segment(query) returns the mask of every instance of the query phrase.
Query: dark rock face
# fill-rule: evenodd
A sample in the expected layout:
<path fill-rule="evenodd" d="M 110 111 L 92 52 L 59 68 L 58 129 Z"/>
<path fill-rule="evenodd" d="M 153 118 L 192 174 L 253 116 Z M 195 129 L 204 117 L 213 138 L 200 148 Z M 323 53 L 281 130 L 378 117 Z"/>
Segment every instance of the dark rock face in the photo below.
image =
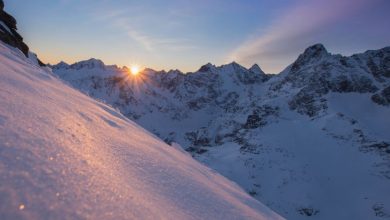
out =
<path fill-rule="evenodd" d="M 306 49 L 304 53 L 300 55 L 296 61 L 293 64 L 291 68 L 291 71 L 294 72 L 299 71 L 303 65 L 304 66 L 307 63 L 311 61 L 311 60 L 320 59 L 321 57 L 329 55 L 329 54 L 325 48 L 322 44 L 316 44 Z"/>
<path fill-rule="evenodd" d="M 0 25 L 0 40 L 7 44 L 16 48 L 20 49 L 26 57 L 28 57 L 29 47 L 23 42 L 23 38 L 17 31 L 17 23 L 16 19 L 4 11 L 4 4 L 3 0 L 0 0 L 0 21 L 4 24 Z M 38 59 L 38 64 L 41 66 L 46 66 L 43 62 Z"/>
<path fill-rule="evenodd" d="M 327 102 L 326 95 L 331 92 L 336 93 L 372 93 L 372 101 L 378 104 L 387 106 L 390 105 L 390 101 L 389 97 L 390 89 L 383 89 L 387 86 L 390 72 L 390 47 L 354 55 L 350 57 L 346 57 L 339 55 L 333 55 L 327 52 L 323 45 L 318 44 L 308 48 L 286 71 L 286 76 L 278 82 L 271 84 L 270 91 L 278 91 L 285 87 L 291 87 L 296 89 L 300 92 L 294 94 L 289 102 L 290 109 L 295 110 L 299 113 L 314 117 L 327 108 Z"/>
<path fill-rule="evenodd" d="M 385 208 L 384 204 L 380 203 L 375 203 L 377 204 L 374 204 L 372 208 L 375 213 L 375 216 L 385 218 L 389 218 L 390 216 L 390 212 L 389 214 Z"/>
<path fill-rule="evenodd" d="M 211 70 L 212 66 L 213 65 L 209 63 L 207 64 L 202 66 L 198 71 L 199 72 L 207 72 Z"/>
<path fill-rule="evenodd" d="M 382 79 L 390 78 L 390 55 L 389 57 L 390 51 L 390 47 L 387 47 L 377 51 L 368 51 L 367 53 L 371 55 L 367 62 L 367 65 L 372 74 L 378 79 Z"/>
<path fill-rule="evenodd" d="M 288 103 L 291 109 L 295 110 L 299 113 L 307 115 L 310 117 L 312 117 L 316 116 L 320 112 L 327 109 L 327 107 L 326 100 L 322 99 L 317 99 L 319 98 L 317 94 L 309 93 L 305 92 L 305 90 L 301 90 L 296 96 L 294 96 L 292 100 Z"/>
<path fill-rule="evenodd" d="M 266 119 L 271 116 L 277 117 L 279 113 L 279 107 L 275 107 L 266 105 L 262 105 L 264 106 L 257 107 L 253 110 L 252 114 L 250 114 L 247 118 L 247 120 L 243 127 L 243 128 L 248 129 L 255 129 L 266 125 L 267 124 L 267 120 Z"/>
<path fill-rule="evenodd" d="M 390 104 L 390 86 L 388 86 L 379 93 L 375 94 L 371 97 L 372 101 L 380 105 L 387 106 L 389 106 Z"/>
<path fill-rule="evenodd" d="M 256 114 L 251 114 L 253 115 L 249 115 L 247 119 L 246 124 L 245 123 L 244 128 L 249 129 L 254 129 L 262 126 L 265 125 L 265 122 L 263 122 L 260 116 Z"/>
<path fill-rule="evenodd" d="M 192 147 L 209 146 L 211 145 L 211 141 L 208 133 L 207 128 L 202 128 L 198 130 L 193 132 L 187 132 L 186 135 L 186 139 L 190 141 L 192 143 Z"/>
<path fill-rule="evenodd" d="M 303 215 L 304 216 L 313 216 L 318 214 L 319 212 L 320 211 L 315 209 L 308 207 L 310 208 L 301 208 L 297 210 L 299 214 Z"/>
<path fill-rule="evenodd" d="M 0 0 L 0 10 L 1 8 L 0 15 L 0 21 L 2 21 L 5 25 L 6 26 L 0 25 L 0 40 L 14 47 L 19 48 L 27 57 L 29 49 L 27 45 L 23 42 L 23 38 L 18 34 L 16 30 L 17 30 L 16 24 L 17 24 L 16 20 L 10 15 L 6 12 L 4 10 L 4 4 L 3 0 Z"/>

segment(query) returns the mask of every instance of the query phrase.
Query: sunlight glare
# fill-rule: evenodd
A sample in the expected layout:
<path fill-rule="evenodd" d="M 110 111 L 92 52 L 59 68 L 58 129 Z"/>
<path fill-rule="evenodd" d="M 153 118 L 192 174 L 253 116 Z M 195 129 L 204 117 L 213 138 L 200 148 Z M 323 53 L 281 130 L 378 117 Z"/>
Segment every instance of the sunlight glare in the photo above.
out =
<path fill-rule="evenodd" d="M 131 74 L 135 76 L 139 74 L 140 73 L 140 69 L 137 65 L 133 65 L 130 70 Z"/>

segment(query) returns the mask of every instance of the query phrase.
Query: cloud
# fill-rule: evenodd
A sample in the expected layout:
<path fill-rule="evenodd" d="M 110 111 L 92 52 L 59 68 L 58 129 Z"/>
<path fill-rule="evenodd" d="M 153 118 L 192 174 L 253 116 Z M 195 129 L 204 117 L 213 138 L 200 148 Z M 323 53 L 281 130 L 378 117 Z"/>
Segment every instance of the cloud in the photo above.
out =
<path fill-rule="evenodd" d="M 328 27 L 333 25 L 338 22 L 347 19 L 351 15 L 356 13 L 370 5 L 382 0 L 306 0 L 287 9 L 281 16 L 277 18 L 266 28 L 259 31 L 240 45 L 229 55 L 228 60 L 235 60 L 248 65 L 256 61 L 260 61 L 262 66 L 268 70 L 275 71 L 280 70 L 282 63 L 285 64 L 285 59 L 291 59 L 292 56 L 297 56 L 296 51 L 300 51 L 311 44 L 316 43 L 319 35 L 326 33 Z"/>
<path fill-rule="evenodd" d="M 96 21 L 103 22 L 117 29 L 125 34 L 147 52 L 156 52 L 156 50 L 173 51 L 184 51 L 194 49 L 196 48 L 193 43 L 188 39 L 177 37 L 173 37 L 170 35 L 173 31 L 168 35 L 162 32 L 157 28 L 150 28 L 151 24 L 156 22 L 156 19 L 160 21 L 164 26 L 166 28 L 180 24 L 180 19 L 167 18 L 166 16 L 173 16 L 177 17 L 178 15 L 153 14 L 153 16 L 148 15 L 147 9 L 145 9 L 143 5 L 128 5 L 124 8 L 117 8 L 110 6 L 113 4 L 107 4 L 103 2 L 91 13 L 91 17 Z"/>

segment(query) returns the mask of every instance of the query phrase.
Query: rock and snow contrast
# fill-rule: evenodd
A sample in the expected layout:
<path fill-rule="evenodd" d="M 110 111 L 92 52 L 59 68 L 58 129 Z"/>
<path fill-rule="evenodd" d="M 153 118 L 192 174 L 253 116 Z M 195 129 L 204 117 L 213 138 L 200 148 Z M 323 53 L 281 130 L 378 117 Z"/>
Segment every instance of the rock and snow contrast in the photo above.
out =
<path fill-rule="evenodd" d="M 0 219 L 283 219 L 269 209 L 251 197 L 236 185 L 214 171 L 195 161 L 191 156 L 168 145 L 110 107 L 93 99 L 66 85 L 53 74 L 49 68 L 39 66 L 36 60 L 26 58 L 22 52 L 0 43 L 0 206 Z"/>
<path fill-rule="evenodd" d="M 249 69 L 234 63 L 217 67 L 211 64 L 204 65 L 197 72 L 184 74 L 177 70 L 167 72 L 148 69 L 138 76 L 129 75 L 127 69 L 104 65 L 101 61 L 93 59 L 69 65 L 65 63 L 51 66 L 54 73 L 77 89 L 120 110 L 127 117 L 133 120 L 171 145 L 179 144 L 196 159 L 236 182 L 254 197 L 288 219 L 375 219 L 390 218 L 390 47 L 358 54 L 348 57 L 330 54 L 321 44 L 307 48 L 293 64 L 277 75 L 267 75 L 256 65 Z"/>
<path fill-rule="evenodd" d="M 5 4 L 0 0 L 0 165 L 0 220 L 27 219 L 284 219 L 250 196 L 238 186 L 219 174 L 196 161 L 179 147 L 171 147 L 112 108 L 85 95 L 65 84 L 37 59 L 36 55 L 30 52 L 16 31 L 16 21 L 2 10 Z M 105 67 L 100 61 L 93 60 L 72 66 L 75 70 L 98 69 L 111 70 L 115 67 Z M 91 76 L 100 71 L 93 71 Z"/>
<path fill-rule="evenodd" d="M 183 73 L 178 70 L 162 71 L 146 69 L 139 75 L 131 75 L 126 67 L 108 66 L 98 59 L 91 59 L 70 65 L 64 62 L 47 67 L 31 52 L 17 31 L 15 19 L 3 10 L 5 4 L 0 0 L 0 219 L 284 219 L 390 219 L 390 47 L 354 55 L 349 57 L 331 54 L 320 44 L 309 47 L 289 66 L 277 75 L 265 74 L 257 64 L 248 69 L 234 62 L 223 66 L 205 65 L 193 73 Z"/>

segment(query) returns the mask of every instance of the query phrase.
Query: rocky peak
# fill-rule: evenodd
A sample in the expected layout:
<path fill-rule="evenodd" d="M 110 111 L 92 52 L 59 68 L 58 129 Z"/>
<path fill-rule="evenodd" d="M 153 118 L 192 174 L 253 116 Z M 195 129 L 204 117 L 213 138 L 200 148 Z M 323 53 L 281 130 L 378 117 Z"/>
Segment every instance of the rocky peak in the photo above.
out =
<path fill-rule="evenodd" d="M 199 72 L 207 72 L 216 67 L 212 64 L 210 63 L 208 63 L 202 66 L 201 67 L 198 71 Z"/>
<path fill-rule="evenodd" d="M 225 68 L 231 68 L 235 70 L 238 69 L 245 69 L 245 70 L 247 69 L 236 62 L 234 61 L 230 63 L 222 66 L 220 67 Z"/>
<path fill-rule="evenodd" d="M 50 67 L 53 69 L 68 69 L 70 65 L 63 61 L 62 61 L 57 64 Z"/>
<path fill-rule="evenodd" d="M 305 50 L 303 54 L 301 54 L 298 58 L 293 64 L 290 70 L 294 72 L 297 71 L 303 66 L 306 64 L 319 60 L 330 55 L 326 49 L 322 44 L 316 44 L 312 46 L 311 46 Z"/>
<path fill-rule="evenodd" d="M 262 75 L 265 74 L 259 66 L 258 64 L 254 64 L 249 70 L 254 73 Z"/>
<path fill-rule="evenodd" d="M 303 54 L 304 56 L 309 57 L 321 57 L 323 55 L 327 55 L 329 54 L 325 47 L 321 44 L 315 44 L 315 45 L 308 47 Z"/>
<path fill-rule="evenodd" d="M 177 75 L 183 75 L 183 72 L 179 71 L 181 70 L 175 69 L 174 70 L 170 70 L 166 73 L 168 74 Z"/>
<path fill-rule="evenodd" d="M 78 62 L 71 65 L 70 67 L 73 69 L 105 69 L 105 65 L 101 60 L 93 58 L 91 58 L 91 59 L 83 61 Z"/>

